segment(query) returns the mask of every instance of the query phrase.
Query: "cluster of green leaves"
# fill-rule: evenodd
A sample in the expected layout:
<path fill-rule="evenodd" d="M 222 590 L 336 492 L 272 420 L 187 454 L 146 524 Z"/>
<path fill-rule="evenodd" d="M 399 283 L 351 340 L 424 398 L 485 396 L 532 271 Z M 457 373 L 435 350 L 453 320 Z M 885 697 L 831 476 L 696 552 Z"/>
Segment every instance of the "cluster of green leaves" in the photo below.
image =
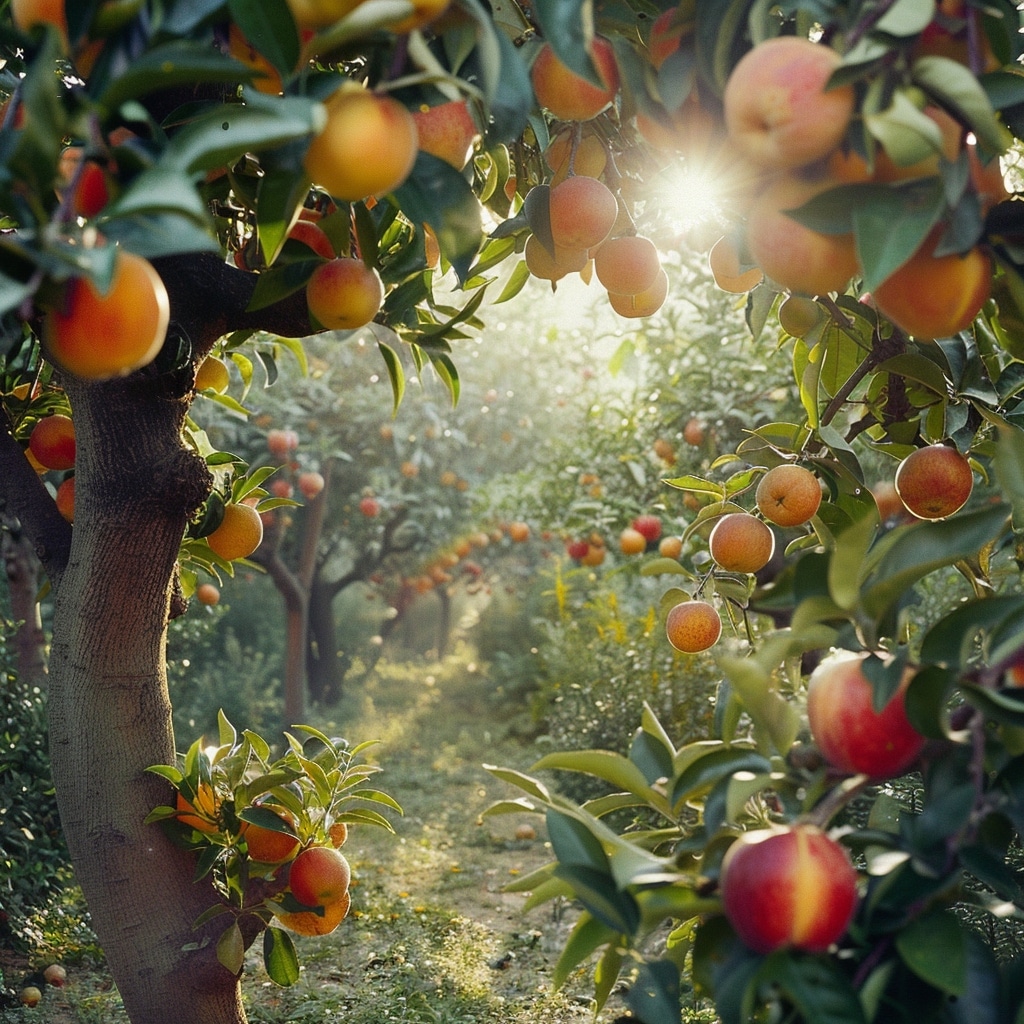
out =
<path fill-rule="evenodd" d="M 12 625 L 0 617 L 0 686 L 2 690 L 4 711 L 0 733 L 0 864 L 4 878 L 0 898 L 0 935 L 20 945 L 24 944 L 26 925 L 31 913 L 51 901 L 68 881 L 70 862 L 60 825 L 50 768 L 46 730 L 46 693 L 39 687 L 19 678 L 4 654 L 4 638 L 13 632 Z"/>
<path fill-rule="evenodd" d="M 223 713 L 219 715 L 219 744 L 213 752 L 203 749 L 203 738 L 196 740 L 178 765 L 154 765 L 149 770 L 163 778 L 194 811 L 188 813 L 203 825 L 199 828 L 180 819 L 181 807 L 160 805 L 147 816 L 147 823 L 161 822 L 175 841 L 197 853 L 196 880 L 210 876 L 221 899 L 197 920 L 197 926 L 225 914 L 232 916 L 217 942 L 218 957 L 235 975 L 239 972 L 245 947 L 239 920 L 252 914 L 264 924 L 264 961 L 269 975 L 279 984 L 292 985 L 298 978 L 298 961 L 288 933 L 272 924 L 274 914 L 308 910 L 287 892 L 287 872 L 278 865 L 261 864 L 250 857 L 244 834 L 246 823 L 292 836 L 303 846 L 333 845 L 332 830 L 336 825 L 372 825 L 394 831 L 385 811 L 401 813 L 401 806 L 386 793 L 367 784 L 381 769 L 360 759 L 371 743 L 352 745 L 342 738 L 332 738 L 310 726 L 295 727 L 300 736 L 285 732 L 288 750 L 276 759 L 266 739 L 249 729 L 239 734 Z"/>

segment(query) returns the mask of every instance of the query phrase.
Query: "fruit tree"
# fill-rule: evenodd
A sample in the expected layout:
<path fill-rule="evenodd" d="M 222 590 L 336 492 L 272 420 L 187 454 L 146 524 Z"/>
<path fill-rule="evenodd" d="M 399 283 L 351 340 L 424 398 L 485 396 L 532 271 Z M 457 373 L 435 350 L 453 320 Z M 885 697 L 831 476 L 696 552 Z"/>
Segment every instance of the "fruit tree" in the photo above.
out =
<path fill-rule="evenodd" d="M 647 715 L 629 758 L 548 756 L 542 765 L 593 771 L 627 792 L 602 805 L 649 804 L 665 827 L 621 837 L 590 809 L 577 809 L 517 775 L 547 817 L 558 866 L 520 885 L 578 897 L 585 909 L 557 974 L 603 948 L 599 1002 L 624 966 L 640 964 L 632 1008 L 646 1022 L 678 1020 L 679 966 L 729 1024 L 761 1015 L 835 1021 L 950 1019 L 952 1002 L 973 1021 L 1021 1019 L 1020 979 L 961 924 L 964 902 L 1006 917 L 1024 906 L 1011 854 L 1024 813 L 1021 755 L 1019 539 L 1024 510 L 1022 206 L 1006 192 L 1002 173 L 1024 133 L 1020 16 L 1010 0 L 803 0 L 772 6 L 749 0 L 423 4 L 403 0 L 3 3 L 0 233 L 0 506 L 32 542 L 53 590 L 50 720 L 54 781 L 74 866 L 132 1022 L 240 1023 L 242 953 L 263 933 L 267 959 L 288 975 L 269 904 L 310 933 L 340 924 L 348 910 L 347 876 L 334 854 L 335 883 L 297 897 L 275 870 L 253 871 L 242 824 L 293 834 L 305 848 L 334 849 L 331 799 L 317 817 L 291 789 L 266 782 L 298 825 L 237 787 L 314 771 L 300 739 L 276 762 L 255 738 L 224 725 L 217 759 L 176 761 L 164 662 L 165 629 L 204 577 L 226 576 L 260 544 L 259 517 L 288 501 L 265 488 L 269 474 L 212 445 L 190 416 L 198 370 L 216 345 L 249 381 L 314 332 L 372 339 L 397 401 L 411 372 L 433 372 L 458 397 L 457 343 L 483 322 L 485 302 L 512 299 L 535 274 L 557 288 L 578 273 L 624 323 L 654 315 L 666 299 L 679 246 L 707 247 L 716 281 L 744 302 L 754 338 L 791 297 L 809 300 L 783 316 L 802 416 L 759 425 L 703 475 L 677 464 L 666 487 L 700 497 L 683 539 L 700 551 L 664 603 L 703 602 L 748 628 L 723 630 L 717 738 L 680 747 Z M 861 655 L 875 713 L 899 698 L 923 743 L 906 807 L 856 761 L 832 766 L 801 730 L 807 665 L 833 646 Z M 883 530 L 865 467 L 873 459 L 897 464 L 937 445 L 963 459 L 908 463 L 896 486 L 924 517 Z M 760 509 L 758 480 L 783 463 L 812 471 L 823 497 L 806 522 L 766 525 L 767 507 L 787 504 L 773 482 Z M 914 584 L 950 566 L 965 583 L 964 600 L 924 621 L 911 615 Z M 74 424 L 74 468 L 40 465 L 30 443 L 34 425 L 55 413 Z M 421 146 L 415 113 L 459 100 L 468 104 L 458 147 Z M 766 856 L 780 887 L 800 876 L 791 900 L 732 900 Z M 716 191 L 702 230 L 685 233 L 674 201 L 703 184 Z M 829 899 L 836 863 L 857 873 L 824 922 L 807 923 L 807 904 Z M 327 737 L 310 735 L 340 785 L 348 755 Z M 663 956 L 644 962 L 642 941 L 668 919 L 675 924 Z M 954 479 L 949 502 L 914 504 Z M 606 549 L 588 543 L 583 563 L 598 569 Z M 791 919 L 766 934 L 757 911 Z"/>

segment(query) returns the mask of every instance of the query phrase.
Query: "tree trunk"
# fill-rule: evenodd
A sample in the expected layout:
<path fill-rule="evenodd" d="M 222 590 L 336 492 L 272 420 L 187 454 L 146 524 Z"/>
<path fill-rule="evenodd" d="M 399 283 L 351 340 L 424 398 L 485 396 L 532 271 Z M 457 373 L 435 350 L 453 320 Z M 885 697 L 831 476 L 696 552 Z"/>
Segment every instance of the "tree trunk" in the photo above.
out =
<path fill-rule="evenodd" d="M 85 387 L 68 382 L 78 442 L 75 519 L 69 561 L 56 587 L 49 709 L 52 767 L 62 822 L 75 868 L 109 964 L 132 1024 L 234 1024 L 245 1020 L 237 979 L 216 961 L 213 942 L 198 950 L 204 935 L 193 930 L 194 919 L 217 900 L 209 883 L 194 883 L 195 855 L 172 846 L 159 826 L 142 823 L 151 808 L 171 801 L 167 783 L 145 770 L 149 765 L 174 762 L 175 752 L 165 668 L 165 641 L 178 549 L 188 519 L 207 494 L 210 482 L 205 466 L 181 445 L 180 430 L 187 403 L 154 378 Z"/>

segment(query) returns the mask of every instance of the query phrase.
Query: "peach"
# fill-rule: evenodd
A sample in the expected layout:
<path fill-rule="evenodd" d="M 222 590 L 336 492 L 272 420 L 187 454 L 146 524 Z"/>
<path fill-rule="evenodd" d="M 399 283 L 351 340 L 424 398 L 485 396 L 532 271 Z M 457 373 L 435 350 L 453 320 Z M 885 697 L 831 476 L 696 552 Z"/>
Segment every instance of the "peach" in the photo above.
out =
<path fill-rule="evenodd" d="M 84 379 L 101 380 L 127 374 L 152 362 L 163 346 L 170 318 L 170 302 L 166 287 L 152 265 L 141 256 L 120 249 L 116 252 L 113 275 L 107 290 L 102 292 L 86 277 L 73 278 L 65 285 L 58 305 L 46 311 L 43 322 L 43 349 L 48 358 L 63 370 Z"/>
<path fill-rule="evenodd" d="M 418 149 L 418 137 L 416 123 L 411 112 L 393 97 L 377 94 L 350 83 L 341 87 L 326 101 L 327 117 L 325 128 L 311 140 L 304 159 L 304 166 L 312 181 L 340 200 L 354 201 L 391 192 L 405 181 L 412 169 Z"/>
<path fill-rule="evenodd" d="M 659 255 L 656 247 L 650 239 L 637 235 L 625 235 L 610 239 L 601 244 L 594 256 L 594 270 L 598 280 L 609 292 L 632 295 L 645 291 L 653 284 L 661 267 Z"/>
<path fill-rule="evenodd" d="M 531 79 L 538 104 L 549 111 L 556 119 L 566 121 L 585 121 L 597 116 L 613 102 L 619 86 L 619 74 L 612 46 L 605 38 L 598 37 L 593 40 L 590 53 L 603 85 L 598 86 L 579 75 L 560 61 L 549 43 L 544 43 L 538 52 L 531 69 Z"/>
<path fill-rule="evenodd" d="M 918 518 L 929 520 L 943 519 L 957 512 L 967 501 L 973 489 L 973 473 L 968 459 L 955 448 L 939 444 L 918 449 L 905 458 L 897 468 L 894 482 L 896 491 L 905 508 Z"/>
<path fill-rule="evenodd" d="M 666 618 L 666 635 L 671 645 L 677 650 L 683 653 L 700 653 L 713 647 L 719 640 L 722 627 L 720 615 L 713 605 L 706 601 L 694 599 L 681 602 L 671 608 Z"/>
<path fill-rule="evenodd" d="M 644 553 L 646 551 L 647 541 L 643 534 L 632 527 L 627 527 L 621 532 L 619 542 L 622 553 L 628 555 Z"/>
<path fill-rule="evenodd" d="M 717 286 L 724 291 L 736 294 L 747 293 L 764 279 L 764 273 L 759 266 L 746 267 L 741 264 L 738 249 L 732 238 L 728 236 L 723 236 L 712 246 L 708 256 L 709 267 Z"/>
<path fill-rule="evenodd" d="M 588 250 L 601 244 L 609 235 L 615 223 L 618 213 L 618 205 L 615 196 L 607 186 L 597 179 L 574 174 L 550 190 L 549 199 L 550 227 L 553 240 L 556 246 L 566 250 Z"/>
<path fill-rule="evenodd" d="M 772 468 L 761 478 L 756 489 L 755 498 L 758 509 L 767 520 L 783 527 L 793 527 L 805 524 L 817 513 L 822 497 L 821 487 L 818 478 L 808 469 L 791 463 L 787 463 Z"/>
<path fill-rule="evenodd" d="M 816 195 L 832 186 L 831 180 L 810 182 L 792 175 L 783 175 L 756 198 L 748 215 L 746 240 L 751 256 L 767 277 L 783 288 L 804 295 L 811 296 L 843 291 L 859 269 L 853 233 L 825 234 L 810 229 L 789 216 L 789 212 L 802 206 Z"/>
<path fill-rule="evenodd" d="M 74 425 L 70 417 L 62 414 L 51 414 L 40 419 L 33 428 L 29 438 L 29 450 L 39 464 L 46 469 L 62 471 L 74 468 L 76 456 L 76 443 Z"/>
<path fill-rule="evenodd" d="M 557 246 L 554 254 L 550 253 L 535 236 L 531 234 L 526 242 L 524 253 L 526 265 L 532 275 L 538 278 L 555 282 L 572 273 L 582 271 L 589 261 L 587 249 L 564 249 Z"/>
<path fill-rule="evenodd" d="M 456 100 L 429 107 L 424 106 L 412 113 L 416 124 L 420 149 L 443 160 L 460 171 L 465 167 L 472 155 L 475 144 L 480 135 L 466 101 Z"/>
<path fill-rule="evenodd" d="M 865 774 L 874 779 L 887 779 L 901 775 L 915 763 L 925 743 L 925 738 L 911 726 L 905 711 L 905 691 L 916 670 L 907 667 L 896 693 L 878 713 L 873 706 L 873 687 L 862 670 L 867 654 L 843 651 L 831 655 L 821 662 L 809 678 L 807 694 L 807 712 L 812 737 L 826 760 L 839 771 L 851 774 Z"/>
<path fill-rule="evenodd" d="M 667 297 L 669 280 L 665 269 L 660 269 L 653 283 L 648 289 L 631 295 L 611 292 L 608 293 L 609 304 L 614 311 L 623 317 L 636 318 L 649 316 L 659 310 Z"/>
<path fill-rule="evenodd" d="M 766 40 L 755 46 L 740 59 L 727 81 L 723 98 L 725 123 L 730 135 L 743 153 L 760 166 L 773 169 L 793 168 L 811 163 L 826 156 L 838 147 L 844 136 L 854 111 L 856 93 L 850 84 L 827 90 L 829 79 L 843 61 L 835 50 L 800 37 L 783 36 Z"/>
<path fill-rule="evenodd" d="M 903 331 L 921 340 L 949 337 L 969 327 L 991 294 L 993 263 L 989 254 L 978 245 L 963 254 L 934 255 L 944 229 L 941 224 L 933 230 L 914 254 L 872 292 L 873 301 L 879 310 Z"/>
<path fill-rule="evenodd" d="M 384 296 L 383 284 L 377 271 L 360 260 L 352 257 L 341 257 L 320 265 L 313 273 L 307 285 L 306 294 L 309 311 L 312 317 L 327 330 L 353 330 L 370 323 L 380 310 Z"/>
<path fill-rule="evenodd" d="M 652 24 L 647 45 L 652 64 L 658 69 L 677 50 L 683 37 L 692 34 L 694 25 L 693 18 L 693 5 L 681 4 L 663 11 Z"/>
<path fill-rule="evenodd" d="M 844 848 L 817 827 L 800 824 L 792 826 L 744 832 L 728 849 L 721 865 L 720 883 L 724 912 L 743 943 L 756 952 L 764 954 L 787 948 L 822 953 L 844 935 L 857 905 L 857 875 Z"/>
<path fill-rule="evenodd" d="M 722 516 L 717 520 L 709 538 L 709 549 L 712 558 L 719 567 L 728 572 L 741 573 L 756 573 L 768 563 L 774 553 L 775 539 L 773 532 L 763 521 L 746 512 L 733 512 Z"/>

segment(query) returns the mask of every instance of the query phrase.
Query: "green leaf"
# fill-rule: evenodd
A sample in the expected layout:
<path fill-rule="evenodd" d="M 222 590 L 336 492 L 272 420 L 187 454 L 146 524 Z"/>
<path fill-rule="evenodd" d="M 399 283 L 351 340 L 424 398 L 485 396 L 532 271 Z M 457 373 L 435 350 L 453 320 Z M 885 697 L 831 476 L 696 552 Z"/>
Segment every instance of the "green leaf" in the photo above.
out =
<path fill-rule="evenodd" d="M 999 428 L 993 466 L 1000 491 L 1004 498 L 1010 502 L 1014 529 L 1018 532 L 1024 532 L 1024 433 L 1017 427 L 1004 426 Z"/>
<path fill-rule="evenodd" d="M 240 928 L 237 921 L 233 921 L 219 937 L 216 947 L 217 959 L 232 975 L 237 977 L 241 972 L 244 960 L 245 947 Z"/>
<path fill-rule="evenodd" d="M 799 714 L 795 706 L 779 693 L 772 675 L 754 659 L 729 656 L 722 656 L 718 662 L 729 680 L 734 694 L 739 697 L 754 726 L 754 735 L 761 753 L 770 753 L 772 749 L 785 756 L 795 740 L 800 727 Z"/>
<path fill-rule="evenodd" d="M 596 84 L 601 84 L 586 48 L 594 33 L 593 14 L 590 5 L 579 0 L 539 0 L 533 6 L 545 41 L 549 42 L 559 60 L 577 74 Z"/>
<path fill-rule="evenodd" d="M 915 35 L 919 33 L 931 23 L 935 15 L 935 5 L 933 0 L 898 0 L 873 24 L 873 31 L 900 37 Z"/>
<path fill-rule="evenodd" d="M 632 761 L 614 752 L 598 750 L 556 752 L 545 756 L 531 766 L 531 771 L 558 769 L 587 773 L 603 780 L 618 788 L 624 789 L 653 803 L 659 802 L 658 794 L 652 789 L 642 771 Z"/>
<path fill-rule="evenodd" d="M 887 154 L 897 165 L 908 166 L 943 152 L 943 138 L 938 124 L 909 99 L 904 91 L 897 91 L 893 96 L 891 105 L 880 113 L 865 114 L 864 121 L 871 135 L 881 143 Z"/>
<path fill-rule="evenodd" d="M 980 710 L 990 719 L 1010 726 L 1024 727 L 1024 701 L 1010 694 L 1006 694 L 961 682 L 961 692 L 968 703 Z"/>
<path fill-rule="evenodd" d="M 847 977 L 832 960 L 823 957 L 801 956 L 789 953 L 776 953 L 767 958 L 757 976 L 758 983 L 777 985 L 794 1005 L 804 1021 L 827 1021 L 831 1024 L 866 1024 L 860 1000 Z"/>
<path fill-rule="evenodd" d="M 957 668 L 967 664 L 973 653 L 980 634 L 990 630 L 1010 616 L 1019 613 L 1024 607 L 1024 596 L 1005 595 L 973 600 L 961 605 L 932 625 L 922 639 L 920 655 L 922 661 L 951 666 Z"/>
<path fill-rule="evenodd" d="M 570 884 L 576 896 L 586 909 L 596 918 L 618 934 L 633 936 L 639 924 L 640 915 L 636 900 L 629 892 L 616 890 L 612 876 L 584 865 L 559 863 L 554 872 L 555 877 Z"/>
<path fill-rule="evenodd" d="M 520 788 L 536 799 L 547 805 L 551 805 L 552 799 L 550 793 L 544 784 L 521 772 L 511 769 L 502 768 L 487 764 L 481 766 L 497 778 Z"/>
<path fill-rule="evenodd" d="M 610 865 L 608 858 L 600 841 L 583 823 L 575 818 L 549 807 L 546 813 L 548 831 L 554 853 L 562 865 L 583 866 L 600 873 L 607 875 L 611 883 Z"/>
<path fill-rule="evenodd" d="M 228 4 L 232 19 L 239 27 L 249 43 L 285 76 L 295 69 L 299 59 L 300 47 L 294 19 L 285 0 L 262 0 L 256 4 L 243 0 L 230 0 Z"/>
<path fill-rule="evenodd" d="M 263 960 L 268 976 L 277 984 L 283 987 L 291 986 L 297 982 L 300 976 L 299 962 L 293 941 L 288 933 L 282 929 L 271 926 L 265 930 L 263 941 Z"/>
<path fill-rule="evenodd" d="M 858 257 L 864 270 L 864 290 L 873 291 L 897 269 L 910 258 L 945 211 L 945 199 L 940 179 L 935 178 L 909 182 L 898 186 L 866 186 L 866 198 L 854 207 L 853 218 Z"/>
<path fill-rule="evenodd" d="M 409 177 L 394 193 L 405 215 L 415 223 L 428 223 L 435 232 L 441 252 L 452 266 L 461 283 L 465 283 L 473 260 L 483 244 L 483 235 L 480 206 L 472 189 L 464 177 L 445 161 L 421 151 Z"/>
<path fill-rule="evenodd" d="M 866 613 L 878 619 L 916 582 L 937 569 L 954 564 L 961 560 L 975 557 L 983 548 L 1000 534 L 1007 524 L 1008 510 L 1007 505 L 999 504 L 985 507 L 977 511 L 959 514 L 944 521 L 917 524 L 896 535 L 881 564 L 877 565 L 862 587 L 862 603 Z"/>
<path fill-rule="evenodd" d="M 561 988 L 577 966 L 593 954 L 597 948 L 616 939 L 618 933 L 585 911 L 579 917 L 565 944 L 553 971 L 551 981 L 553 989 L 557 990 Z"/>
<path fill-rule="evenodd" d="M 766 773 L 771 771 L 771 763 L 766 757 L 749 748 L 723 747 L 719 746 L 693 761 L 677 777 L 672 788 L 671 801 L 673 808 L 678 807 L 681 801 L 689 800 L 710 789 L 720 781 L 740 771 L 748 771 L 756 773 Z"/>
<path fill-rule="evenodd" d="M 997 154 L 1005 153 L 1012 141 L 1012 136 L 999 120 L 994 112 L 984 89 L 974 74 L 965 65 L 946 57 L 930 55 L 918 58 L 910 68 L 913 82 L 938 101 L 940 105 L 954 112 L 966 121 L 976 136 L 981 147 Z"/>
<path fill-rule="evenodd" d="M 638 1019 L 646 1024 L 678 1024 L 681 1020 L 680 989 L 680 975 L 678 966 L 668 959 L 642 962 L 635 981 L 630 986 L 626 1001 Z"/>
<path fill-rule="evenodd" d="M 233 84 L 253 78 L 255 73 L 243 64 L 216 51 L 213 47 L 202 46 L 179 39 L 160 44 L 134 56 L 119 74 L 111 78 L 109 86 L 99 98 L 99 103 L 109 111 L 115 111 L 128 100 L 137 99 L 154 91 L 169 89 L 179 85 L 194 86 L 201 82 Z"/>
<path fill-rule="evenodd" d="M 898 933 L 895 941 L 896 947 L 905 964 L 923 981 L 952 996 L 963 996 L 967 986 L 967 959 L 966 934 L 956 916 L 946 911 L 936 910 L 916 919 Z"/>

